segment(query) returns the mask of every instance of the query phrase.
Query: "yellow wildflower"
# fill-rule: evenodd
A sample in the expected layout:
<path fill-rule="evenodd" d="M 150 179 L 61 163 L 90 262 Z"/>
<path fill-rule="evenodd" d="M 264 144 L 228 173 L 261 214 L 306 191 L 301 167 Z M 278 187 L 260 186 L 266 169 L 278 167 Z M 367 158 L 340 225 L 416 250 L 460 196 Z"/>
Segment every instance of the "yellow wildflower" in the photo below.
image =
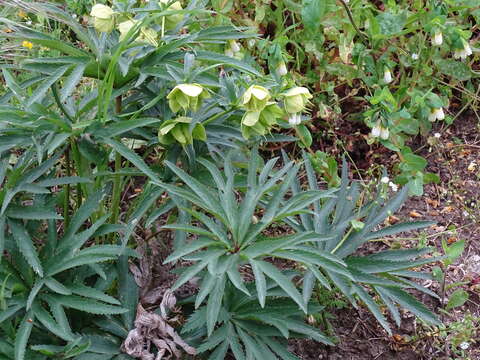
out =
<path fill-rule="evenodd" d="M 33 48 L 33 43 L 29 41 L 24 40 L 22 43 L 22 46 L 30 50 Z"/>

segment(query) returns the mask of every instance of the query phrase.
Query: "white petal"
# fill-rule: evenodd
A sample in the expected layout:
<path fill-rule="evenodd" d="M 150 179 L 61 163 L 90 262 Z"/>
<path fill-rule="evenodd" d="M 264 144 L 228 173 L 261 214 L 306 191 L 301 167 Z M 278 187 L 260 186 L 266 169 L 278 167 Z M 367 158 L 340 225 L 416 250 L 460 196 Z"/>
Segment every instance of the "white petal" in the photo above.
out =
<path fill-rule="evenodd" d="M 180 89 L 182 92 L 190 97 L 196 97 L 200 95 L 202 93 L 203 89 L 200 85 L 194 84 L 182 84 L 175 86 Z"/>
<path fill-rule="evenodd" d="M 385 184 L 388 184 L 389 180 L 389 177 L 385 176 L 383 177 L 382 177 L 380 181 Z"/>
<path fill-rule="evenodd" d="M 262 87 L 256 86 L 252 88 L 252 95 L 259 100 L 263 100 L 269 96 L 269 94 L 267 90 Z"/>
<path fill-rule="evenodd" d="M 436 110 L 435 108 L 436 115 L 436 119 L 439 120 L 443 120 L 445 118 L 445 114 L 444 113 L 443 108 L 437 108 Z"/>
<path fill-rule="evenodd" d="M 113 16 L 114 12 L 111 8 L 105 5 L 101 4 L 96 4 L 92 7 L 90 15 L 97 18 L 102 19 L 109 19 Z"/>
<path fill-rule="evenodd" d="M 373 127 L 371 132 L 371 136 L 375 138 L 380 136 L 381 130 L 380 124 L 379 126 L 378 124 Z"/>
<path fill-rule="evenodd" d="M 392 80 L 392 76 L 390 70 L 389 71 L 388 69 L 384 71 L 384 82 L 387 84 L 391 83 L 393 79 Z"/>
<path fill-rule="evenodd" d="M 387 128 L 381 128 L 380 138 L 384 140 L 387 140 L 389 137 L 389 129 Z"/>

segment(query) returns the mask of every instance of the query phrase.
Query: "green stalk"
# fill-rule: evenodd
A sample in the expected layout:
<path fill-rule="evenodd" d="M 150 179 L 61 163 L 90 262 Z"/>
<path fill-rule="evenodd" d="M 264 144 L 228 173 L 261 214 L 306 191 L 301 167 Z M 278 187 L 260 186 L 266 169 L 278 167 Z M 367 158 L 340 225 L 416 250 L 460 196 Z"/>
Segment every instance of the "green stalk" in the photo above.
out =
<path fill-rule="evenodd" d="M 67 185 L 64 185 L 65 192 L 63 208 L 63 215 L 65 224 L 65 228 L 68 227 L 70 220 L 69 213 L 69 209 L 70 199 L 71 193 L 70 184 L 65 184 Z M 70 149 L 68 148 L 65 153 L 66 169 L 66 176 L 69 177 L 71 176 L 71 170 Z"/>
<path fill-rule="evenodd" d="M 115 173 L 113 189 L 112 200 L 111 204 L 112 206 L 112 212 L 111 223 L 115 224 L 118 222 L 120 210 L 121 191 L 121 187 L 122 179 L 121 175 L 117 174 L 121 169 L 122 161 L 122 157 L 120 153 L 116 152 L 115 157 Z M 117 114 L 120 114 L 122 110 L 122 97 L 118 96 L 115 100 L 116 100 L 115 105 L 115 110 Z"/>

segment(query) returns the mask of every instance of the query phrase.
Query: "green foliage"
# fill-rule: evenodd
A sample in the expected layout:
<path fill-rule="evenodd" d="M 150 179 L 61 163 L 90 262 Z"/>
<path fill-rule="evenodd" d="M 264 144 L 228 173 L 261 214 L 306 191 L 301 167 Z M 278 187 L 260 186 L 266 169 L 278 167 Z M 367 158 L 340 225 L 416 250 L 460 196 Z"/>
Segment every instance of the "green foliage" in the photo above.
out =
<path fill-rule="evenodd" d="M 258 41 L 249 28 L 233 26 L 221 16 L 213 16 L 205 1 L 182 3 L 119 1 L 112 4 L 66 3 L 78 17 L 52 4 L 18 1 L 20 13 L 2 12 L 0 36 L 5 43 L 16 45 L 10 61 L 0 64 L 6 87 L 0 100 L 0 357 L 10 359 L 130 359 L 119 350 L 135 320 L 139 291 L 128 269 L 129 257 L 136 257 L 134 235 L 139 228 L 146 230 L 168 212 L 170 218 L 161 230 L 174 230 L 174 248 L 165 263 L 183 262 L 172 290 L 199 279 L 199 290 L 194 297 L 181 300 L 185 310 L 191 313 L 182 333 L 201 355 L 224 360 L 228 351 L 238 359 L 295 358 L 286 348 L 288 338 L 310 338 L 333 346 L 333 340 L 304 321 L 306 315 L 325 314 L 318 289 L 341 293 L 356 306 L 360 302 L 366 305 L 386 330 L 391 331 L 380 307 L 385 306 L 399 324 L 398 304 L 431 324 L 438 324 L 436 317 L 407 291 L 413 289 L 437 296 L 409 278 L 429 278 L 428 274 L 410 270 L 436 260 L 427 256 L 429 249 L 390 250 L 363 256 L 355 251 L 369 241 L 428 226 L 430 222 L 404 223 L 378 229 L 385 219 L 402 205 L 409 192 L 420 195 L 423 182 L 436 180 L 433 175 L 423 173 L 427 163 L 404 145 L 406 137 L 426 130 L 429 116 L 441 117 L 448 93 L 438 94 L 417 78 L 418 86 L 393 88 L 388 78 L 394 70 L 392 48 L 379 55 L 384 44 L 417 23 L 410 13 L 392 6 L 379 14 L 355 3 L 355 17 L 370 21 L 370 28 L 357 33 L 362 40 L 354 44 L 353 23 L 332 21 L 329 16 L 349 9 L 342 1 L 342 8 L 331 1 L 276 2 L 277 10 L 256 3 L 256 21 L 262 21 L 269 10 L 279 26 L 287 13 L 300 22 L 261 41 L 248 53 L 243 45 Z M 407 185 L 388 202 L 383 188 L 374 199 L 362 194 L 359 183 L 348 181 L 345 161 L 340 179 L 336 159 L 322 152 L 312 153 L 302 164 L 285 158 L 282 166 L 276 157 L 264 161 L 257 150 L 262 143 L 296 141 L 310 151 L 316 138 L 308 125 L 310 100 L 323 102 L 325 98 L 314 99 L 306 86 L 317 82 L 316 66 L 333 76 L 362 82 L 370 106 L 363 114 L 366 125 L 378 130 L 383 144 L 402 154 L 398 182 Z M 307 78 L 287 77 L 288 43 L 293 44 L 298 68 L 306 61 Z M 323 49 L 330 42 L 339 44 L 340 56 L 356 68 L 329 63 Z M 437 65 L 443 74 L 466 78 L 458 65 Z M 234 10 L 237 3 L 212 1 L 212 6 L 222 15 Z M 470 34 L 452 30 L 447 34 L 457 48 Z M 315 91 L 334 96 L 334 85 L 327 78 Z M 328 179 L 329 190 L 319 190 L 315 172 Z M 78 20 L 83 13 L 90 13 L 90 25 Z M 303 48 L 297 34 L 311 38 Z M 302 171 L 306 171 L 308 184 L 299 181 Z M 444 18 L 428 22 L 443 27 Z M 124 199 L 135 198 L 138 187 L 142 193 L 131 203 Z M 442 60 L 435 56 L 432 65 Z"/>

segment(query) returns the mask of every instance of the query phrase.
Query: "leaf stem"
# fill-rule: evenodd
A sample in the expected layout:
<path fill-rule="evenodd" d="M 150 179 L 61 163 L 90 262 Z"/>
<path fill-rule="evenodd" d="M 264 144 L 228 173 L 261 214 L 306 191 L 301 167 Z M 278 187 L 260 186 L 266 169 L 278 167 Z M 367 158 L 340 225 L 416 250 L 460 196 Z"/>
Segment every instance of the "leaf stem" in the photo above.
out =
<path fill-rule="evenodd" d="M 111 221 L 114 225 L 118 222 L 120 210 L 121 190 L 122 176 L 118 173 L 121 169 L 122 161 L 122 157 L 120 153 L 116 151 L 115 156 L 115 175 L 113 188 L 112 201 L 111 203 L 112 207 L 112 213 Z M 115 98 L 115 110 L 116 114 L 120 114 L 122 110 L 122 99 L 121 95 Z"/>

